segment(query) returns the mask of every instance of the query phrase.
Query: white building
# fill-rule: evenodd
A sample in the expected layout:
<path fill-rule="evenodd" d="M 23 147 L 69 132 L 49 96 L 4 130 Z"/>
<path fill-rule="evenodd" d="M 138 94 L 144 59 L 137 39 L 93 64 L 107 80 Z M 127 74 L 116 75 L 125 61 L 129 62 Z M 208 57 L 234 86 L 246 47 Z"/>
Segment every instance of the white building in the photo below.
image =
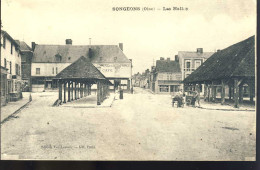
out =
<path fill-rule="evenodd" d="M 32 63 L 31 73 L 32 79 L 32 91 L 43 91 L 44 89 L 48 89 L 57 88 L 57 81 L 52 79 L 61 71 L 82 56 L 86 57 L 92 62 L 94 66 L 98 68 L 104 76 L 110 80 L 115 86 L 116 89 L 120 86 L 125 89 L 130 89 L 131 84 L 132 66 L 132 62 L 127 58 L 123 52 L 123 44 L 120 42 L 119 46 L 115 45 L 72 45 L 72 39 L 67 39 L 65 45 L 39 45 L 32 42 L 32 48 L 34 52 Z"/>
<path fill-rule="evenodd" d="M 182 75 L 182 81 L 187 77 L 195 70 L 204 62 L 211 56 L 215 53 L 213 52 L 203 52 L 203 48 L 197 48 L 197 51 L 179 51 L 178 54 L 179 61 Z M 201 92 L 203 92 L 203 88 L 201 86 Z"/>
<path fill-rule="evenodd" d="M 11 101 L 15 101 L 21 98 L 22 97 L 21 90 L 21 57 L 20 53 L 19 46 L 16 42 L 7 32 L 2 30 L 1 33 L 1 100 L 5 105 L 5 102 Z"/>

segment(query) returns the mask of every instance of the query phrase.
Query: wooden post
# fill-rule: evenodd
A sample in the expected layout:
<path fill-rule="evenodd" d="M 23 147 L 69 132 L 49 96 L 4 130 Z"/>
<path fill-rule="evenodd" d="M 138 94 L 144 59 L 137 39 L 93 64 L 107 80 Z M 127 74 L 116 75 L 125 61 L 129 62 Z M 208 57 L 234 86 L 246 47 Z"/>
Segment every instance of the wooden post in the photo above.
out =
<path fill-rule="evenodd" d="M 239 87 L 239 103 L 243 103 L 243 90 L 244 92 L 243 88 L 244 90 L 243 85 L 242 83 Z"/>
<path fill-rule="evenodd" d="M 97 105 L 100 105 L 101 104 L 100 97 L 100 82 L 98 80 L 97 85 Z"/>
<path fill-rule="evenodd" d="M 86 95 L 86 83 L 84 83 L 83 86 L 83 97 L 87 96 Z"/>
<path fill-rule="evenodd" d="M 72 82 L 68 81 L 68 102 L 72 101 L 71 100 L 70 95 L 71 95 L 70 84 Z"/>
<path fill-rule="evenodd" d="M 250 102 L 253 102 L 254 92 L 254 83 L 253 82 L 249 82 L 248 84 L 249 86 L 250 100 Z"/>
<path fill-rule="evenodd" d="M 221 80 L 221 104 L 223 105 L 225 102 L 225 84 L 224 80 Z"/>
<path fill-rule="evenodd" d="M 62 103 L 62 81 L 60 80 L 58 81 L 59 91 L 59 99 Z"/>
<path fill-rule="evenodd" d="M 79 97 L 82 98 L 82 83 L 80 83 L 79 90 Z"/>
<path fill-rule="evenodd" d="M 87 97 L 89 94 L 89 84 L 87 84 Z"/>
<path fill-rule="evenodd" d="M 212 101 L 215 102 L 216 98 L 216 86 L 214 86 L 213 82 L 212 85 Z"/>
<path fill-rule="evenodd" d="M 64 99 L 63 103 L 66 103 L 66 86 L 67 82 L 64 82 Z"/>
<path fill-rule="evenodd" d="M 208 86 L 205 82 L 204 85 L 204 101 L 207 101 L 207 94 L 208 90 L 207 92 L 207 86 Z"/>
<path fill-rule="evenodd" d="M 79 100 L 80 98 L 80 89 L 81 83 L 79 83 L 78 86 L 78 95 L 77 96 Z"/>
<path fill-rule="evenodd" d="M 77 82 L 75 82 L 75 92 L 74 90 L 75 94 L 75 100 L 77 100 Z"/>
<path fill-rule="evenodd" d="M 239 94 L 237 93 L 239 93 L 238 80 L 236 77 L 234 80 L 234 103 L 235 101 L 234 107 L 237 108 L 239 107 L 238 96 Z"/>
<path fill-rule="evenodd" d="M 100 82 L 100 90 L 101 102 L 103 102 L 103 84 L 104 83 Z"/>
<path fill-rule="evenodd" d="M 231 100 L 232 92 L 232 87 L 233 86 L 229 85 L 229 100 Z"/>
<path fill-rule="evenodd" d="M 127 90 L 130 90 L 130 80 L 127 80 Z M 170 90 L 169 89 L 169 91 L 170 91 Z"/>
<path fill-rule="evenodd" d="M 212 86 L 208 84 L 207 87 L 208 85 L 207 89 L 208 91 L 207 96 L 208 94 L 207 99 L 208 103 L 210 100 L 210 91 L 211 87 L 209 86 Z"/>
<path fill-rule="evenodd" d="M 73 92 L 74 88 L 73 86 L 74 82 L 72 80 L 71 85 L 72 85 L 71 90 L 71 101 L 75 100 L 73 98 L 73 94 L 74 90 Z"/>

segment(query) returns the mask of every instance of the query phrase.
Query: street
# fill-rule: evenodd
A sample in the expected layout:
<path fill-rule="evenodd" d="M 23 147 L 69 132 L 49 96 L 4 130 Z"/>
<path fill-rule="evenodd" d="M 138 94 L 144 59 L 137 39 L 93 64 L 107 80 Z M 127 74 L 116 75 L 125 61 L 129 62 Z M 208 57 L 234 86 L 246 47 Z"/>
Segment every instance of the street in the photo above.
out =
<path fill-rule="evenodd" d="M 170 95 L 157 95 L 140 88 L 134 88 L 134 94 L 124 93 L 123 100 L 116 99 L 113 103 L 112 107 L 98 108 L 51 107 L 58 95 L 56 92 L 32 93 L 33 101 L 13 118 L 1 125 L 1 155 L 2 159 L 10 159 L 65 160 L 178 160 L 190 160 L 194 161 L 205 160 L 234 160 L 238 161 L 255 159 L 256 124 L 256 113 L 247 111 L 232 111 L 210 110 L 190 107 L 178 108 L 171 107 L 171 99 Z"/>

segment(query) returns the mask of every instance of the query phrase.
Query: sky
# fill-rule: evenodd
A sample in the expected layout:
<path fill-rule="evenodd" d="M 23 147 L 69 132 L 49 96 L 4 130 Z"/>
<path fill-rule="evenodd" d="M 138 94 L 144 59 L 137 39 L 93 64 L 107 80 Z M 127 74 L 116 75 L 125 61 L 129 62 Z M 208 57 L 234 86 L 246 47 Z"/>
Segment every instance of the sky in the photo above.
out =
<path fill-rule="evenodd" d="M 38 44 L 65 44 L 65 39 L 73 39 L 73 45 L 88 45 L 91 37 L 91 45 L 118 45 L 118 43 L 124 43 L 124 53 L 128 58 L 133 60 L 133 73 L 141 72 L 150 67 L 161 57 L 174 59 L 174 56 L 178 54 L 178 51 L 194 51 L 198 48 L 203 48 L 204 51 L 213 52 L 219 49 L 223 49 L 256 34 L 256 0 L 150 0 L 54 0 L 1 0 L 1 11 L 2 29 L 8 32 L 14 39 L 18 39 L 25 42 L 31 46 L 31 42 L 35 42 Z M 145 7 L 157 9 L 153 11 L 113 11 L 112 7 Z M 171 8 L 176 7 L 183 7 L 189 9 L 182 11 L 162 11 L 163 7 Z"/>

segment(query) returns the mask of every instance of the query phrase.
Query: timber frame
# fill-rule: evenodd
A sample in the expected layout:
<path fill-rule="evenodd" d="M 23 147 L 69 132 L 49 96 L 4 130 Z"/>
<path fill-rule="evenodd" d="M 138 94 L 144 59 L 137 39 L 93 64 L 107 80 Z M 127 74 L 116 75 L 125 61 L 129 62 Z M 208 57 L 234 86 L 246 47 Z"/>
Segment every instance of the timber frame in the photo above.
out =
<path fill-rule="evenodd" d="M 71 101 L 80 99 L 81 98 L 91 95 L 91 87 L 93 84 L 97 84 L 97 105 L 100 105 L 109 95 L 109 86 L 112 84 L 107 81 L 108 80 L 100 79 L 95 79 L 77 78 L 72 78 L 68 79 L 58 79 L 58 89 L 59 87 L 58 99 L 59 99 L 61 103 L 71 102 Z"/>
<path fill-rule="evenodd" d="M 227 87 L 229 91 L 228 96 L 229 100 L 233 100 L 234 102 L 234 106 L 235 108 L 239 108 L 239 104 L 243 104 L 244 88 L 243 84 L 247 84 L 249 88 L 249 92 L 250 102 L 254 103 L 253 99 L 255 95 L 255 77 L 232 77 L 234 78 L 217 80 L 198 82 L 187 83 L 183 84 L 186 86 L 190 86 L 195 90 L 199 91 L 199 88 L 195 88 L 196 86 L 204 84 L 204 93 L 203 97 L 205 102 L 206 101 L 215 102 L 216 100 L 217 90 L 216 92 L 217 87 L 221 88 L 221 104 L 224 105 L 225 103 L 225 99 L 226 95 L 225 90 Z"/>

